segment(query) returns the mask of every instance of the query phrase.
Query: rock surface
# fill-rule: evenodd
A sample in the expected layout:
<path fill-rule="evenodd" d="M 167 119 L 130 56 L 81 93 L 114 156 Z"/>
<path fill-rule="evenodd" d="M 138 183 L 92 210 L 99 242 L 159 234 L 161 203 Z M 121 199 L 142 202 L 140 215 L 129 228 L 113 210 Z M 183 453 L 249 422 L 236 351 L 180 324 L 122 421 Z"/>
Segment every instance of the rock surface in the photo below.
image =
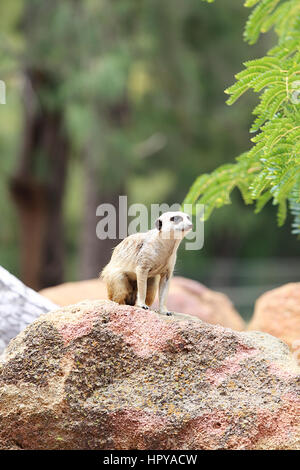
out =
<path fill-rule="evenodd" d="M 287 346 L 279 340 L 264 333 L 236 331 L 205 323 L 194 317 L 179 314 L 169 317 L 130 306 L 120 306 L 110 301 L 93 301 L 66 307 L 43 315 L 11 341 L 3 356 L 0 371 L 0 448 L 5 449 L 252 449 L 300 449 L 300 408 L 299 369 Z"/>
<path fill-rule="evenodd" d="M 300 283 L 290 283 L 264 293 L 256 302 L 254 314 L 252 319 L 248 326 L 248 330 L 257 330 L 266 332 L 281 339 L 291 347 L 295 349 L 300 346 Z"/>
<path fill-rule="evenodd" d="M 209 323 L 217 324 L 237 330 L 243 330 L 245 327 L 243 320 L 233 306 L 232 303 L 226 295 L 209 289 L 203 285 L 196 281 L 181 277 L 172 278 L 167 301 L 167 305 L 170 310 L 193 315 Z M 98 279 L 91 280 L 71 283 L 67 283 L 40 291 L 40 294 L 46 297 L 56 304 L 63 306 L 76 303 L 87 299 L 92 300 L 107 299 L 106 285 Z M 153 306 L 154 309 L 158 307 L 158 302 L 156 301 Z"/>
<path fill-rule="evenodd" d="M 42 313 L 48 312 L 58 306 L 43 297 L 36 292 L 26 286 L 19 280 L 2 267 L 0 265 L 0 354 L 11 338 L 15 337 L 18 333 L 37 318 Z"/>
<path fill-rule="evenodd" d="M 240 331 L 245 328 L 245 324 L 239 313 L 235 310 L 231 301 L 225 294 L 211 290 L 199 282 L 178 276 L 172 279 L 167 303 L 168 307 L 171 311 L 180 312 L 187 314 L 191 314 L 204 321 L 213 324 L 218 324 L 236 330 Z M 158 302 L 156 301 L 153 308 L 158 307 Z"/>

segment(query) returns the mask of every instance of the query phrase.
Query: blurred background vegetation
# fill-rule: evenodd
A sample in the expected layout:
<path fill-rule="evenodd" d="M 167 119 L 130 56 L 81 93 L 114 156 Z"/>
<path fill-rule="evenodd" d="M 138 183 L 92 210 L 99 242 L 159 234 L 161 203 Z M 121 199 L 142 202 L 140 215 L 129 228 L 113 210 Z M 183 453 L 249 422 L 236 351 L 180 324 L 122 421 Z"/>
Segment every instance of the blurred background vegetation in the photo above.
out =
<path fill-rule="evenodd" d="M 225 0 L 209 5 L 198 0 L 124 0 L 120 1 L 104 0 L 30 0 L 2 0 L 0 6 L 0 77 L 7 85 L 7 103 L 0 106 L 0 264 L 35 289 L 70 281 L 95 277 L 108 259 L 114 242 L 98 240 L 95 235 L 97 206 L 104 202 L 117 203 L 119 195 L 128 195 L 129 203 L 181 203 L 195 177 L 233 159 L 250 146 L 249 129 L 256 98 L 248 94 L 230 109 L 225 103 L 224 89 L 231 85 L 243 62 L 263 55 L 274 44 L 272 34 L 265 35 L 254 47 L 242 41 L 244 26 L 248 13 L 241 0 Z M 291 235 L 289 222 L 282 229 L 276 226 L 275 208 L 271 205 L 258 215 L 244 205 L 237 191 L 233 197 L 233 204 L 216 211 L 205 225 L 205 245 L 199 252 L 181 250 L 175 273 L 195 279 L 213 288 L 228 293 L 243 316 L 249 318 L 256 297 L 265 290 L 299 278 L 299 241 Z"/>

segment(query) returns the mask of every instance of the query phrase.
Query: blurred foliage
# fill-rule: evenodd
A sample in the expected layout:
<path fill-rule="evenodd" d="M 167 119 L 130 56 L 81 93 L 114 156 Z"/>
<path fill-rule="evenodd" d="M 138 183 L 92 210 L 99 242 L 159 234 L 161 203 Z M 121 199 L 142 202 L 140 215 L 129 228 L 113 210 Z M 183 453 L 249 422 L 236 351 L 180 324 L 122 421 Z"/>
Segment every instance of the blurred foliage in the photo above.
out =
<path fill-rule="evenodd" d="M 277 217 L 279 226 L 286 221 L 288 201 L 294 218 L 292 234 L 300 234 L 300 109 L 299 105 L 300 83 L 299 79 L 300 53 L 300 4 L 298 0 L 281 1 L 277 0 L 246 0 L 245 7 L 255 7 L 247 21 L 244 36 L 251 45 L 256 42 L 260 34 L 274 28 L 278 37 L 277 44 L 262 58 L 245 62 L 245 69 L 236 75 L 237 82 L 225 91 L 231 96 L 226 103 L 232 104 L 250 88 L 260 95 L 260 100 L 253 113 L 256 117 L 250 131 L 257 134 L 251 139 L 255 145 L 247 152 L 238 157 L 236 163 L 223 165 L 210 175 L 205 174 L 200 176 L 193 185 L 186 199 L 188 203 L 199 201 L 206 205 L 206 218 L 208 218 L 213 209 L 231 203 L 230 194 L 236 186 L 240 191 L 246 204 L 256 203 L 256 214 L 271 200 L 278 208 Z"/>
<path fill-rule="evenodd" d="M 82 226 L 84 154 L 87 150 L 101 187 L 112 189 L 123 185 L 131 203 L 168 203 L 181 202 L 196 174 L 209 172 L 245 149 L 248 144 L 249 109 L 257 104 L 254 96 L 245 96 L 232 110 L 226 106 L 223 91 L 232 81 L 232 77 L 240 68 L 241 61 L 266 52 L 272 39 L 270 35 L 251 48 L 240 39 L 247 14 L 241 2 L 229 0 L 210 5 L 198 0 L 183 2 L 179 0 L 124 0 L 118 3 L 107 0 L 54 0 L 50 2 L 45 0 L 2 0 L 0 7 L 0 78 L 7 82 L 7 104 L 0 107 L 0 208 L 1 212 L 0 239 L 0 263 L 17 275 L 19 267 L 16 216 L 8 194 L 8 180 L 16 164 L 22 139 L 23 119 L 21 92 L 25 67 L 34 67 L 51 75 L 55 85 L 35 99 L 51 107 L 63 110 L 65 127 L 72 145 L 67 188 L 64 205 L 67 249 L 66 280 L 78 278 L 78 247 Z M 264 215 L 256 218 L 244 207 L 238 194 L 234 192 L 231 206 L 216 215 L 206 226 L 205 250 L 200 253 L 183 252 L 179 258 L 178 272 L 207 282 L 206 269 L 212 256 L 260 256 L 293 254 L 296 246 L 287 231 L 274 232 L 273 208 L 268 206 Z"/>

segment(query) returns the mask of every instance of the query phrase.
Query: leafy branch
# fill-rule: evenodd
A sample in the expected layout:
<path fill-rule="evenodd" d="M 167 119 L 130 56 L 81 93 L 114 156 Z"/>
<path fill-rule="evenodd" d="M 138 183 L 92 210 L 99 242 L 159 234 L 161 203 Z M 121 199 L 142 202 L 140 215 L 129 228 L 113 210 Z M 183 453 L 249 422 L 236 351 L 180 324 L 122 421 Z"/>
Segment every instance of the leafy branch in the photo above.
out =
<path fill-rule="evenodd" d="M 282 225 L 285 221 L 288 209 L 294 217 L 293 233 L 300 234 L 300 32 L 300 2 L 296 0 L 246 0 L 245 7 L 254 7 L 246 24 L 244 34 L 245 40 L 252 44 L 256 42 L 260 34 L 268 31 L 273 28 L 277 35 L 278 40 L 276 46 L 271 49 L 266 56 L 243 64 L 245 68 L 235 76 L 236 82 L 224 92 L 229 95 L 227 102 L 230 106 L 241 96 L 250 89 L 259 94 L 259 103 L 253 111 L 255 118 L 250 131 L 256 135 L 250 140 L 254 143 L 251 149 L 237 158 L 235 163 L 221 166 L 209 175 L 205 174 L 198 177 L 192 186 L 184 202 L 195 204 L 197 201 L 206 205 L 205 218 L 207 219 L 214 209 L 230 203 L 230 195 L 234 188 L 238 187 L 246 204 L 255 203 L 257 213 L 272 199 L 273 204 L 278 206 L 278 224 Z"/>

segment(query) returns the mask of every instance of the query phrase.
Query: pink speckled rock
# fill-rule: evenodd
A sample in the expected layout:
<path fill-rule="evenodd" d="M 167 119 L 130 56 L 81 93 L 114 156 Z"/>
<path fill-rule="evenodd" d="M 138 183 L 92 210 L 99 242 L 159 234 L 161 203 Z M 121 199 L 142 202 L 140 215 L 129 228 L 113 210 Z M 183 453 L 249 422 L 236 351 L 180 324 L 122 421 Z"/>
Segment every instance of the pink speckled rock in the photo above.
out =
<path fill-rule="evenodd" d="M 300 283 L 290 283 L 267 292 L 260 296 L 256 302 L 254 314 L 252 319 L 248 326 L 248 330 L 257 330 L 266 332 L 279 338 L 286 343 L 293 349 L 299 349 L 300 343 Z"/>
<path fill-rule="evenodd" d="M 211 290 L 199 282 L 186 278 L 177 276 L 172 278 L 171 280 L 167 303 L 169 310 L 193 315 L 208 323 L 217 324 L 240 331 L 245 329 L 244 321 L 234 307 L 231 301 L 225 294 Z M 106 284 L 98 279 L 92 279 L 83 281 L 67 283 L 41 290 L 40 294 L 46 297 L 53 302 L 58 305 L 64 306 L 80 302 L 87 299 L 92 300 L 107 299 Z M 153 306 L 153 310 L 158 307 L 157 298 Z"/>
<path fill-rule="evenodd" d="M 299 369 L 286 344 L 267 334 L 254 332 L 244 333 L 205 323 L 195 317 L 179 314 L 169 317 L 130 306 L 120 306 L 110 301 L 89 301 L 66 307 L 42 316 L 11 341 L 2 358 L 0 369 L 0 449 L 264 449 L 300 449 L 300 408 Z"/>

